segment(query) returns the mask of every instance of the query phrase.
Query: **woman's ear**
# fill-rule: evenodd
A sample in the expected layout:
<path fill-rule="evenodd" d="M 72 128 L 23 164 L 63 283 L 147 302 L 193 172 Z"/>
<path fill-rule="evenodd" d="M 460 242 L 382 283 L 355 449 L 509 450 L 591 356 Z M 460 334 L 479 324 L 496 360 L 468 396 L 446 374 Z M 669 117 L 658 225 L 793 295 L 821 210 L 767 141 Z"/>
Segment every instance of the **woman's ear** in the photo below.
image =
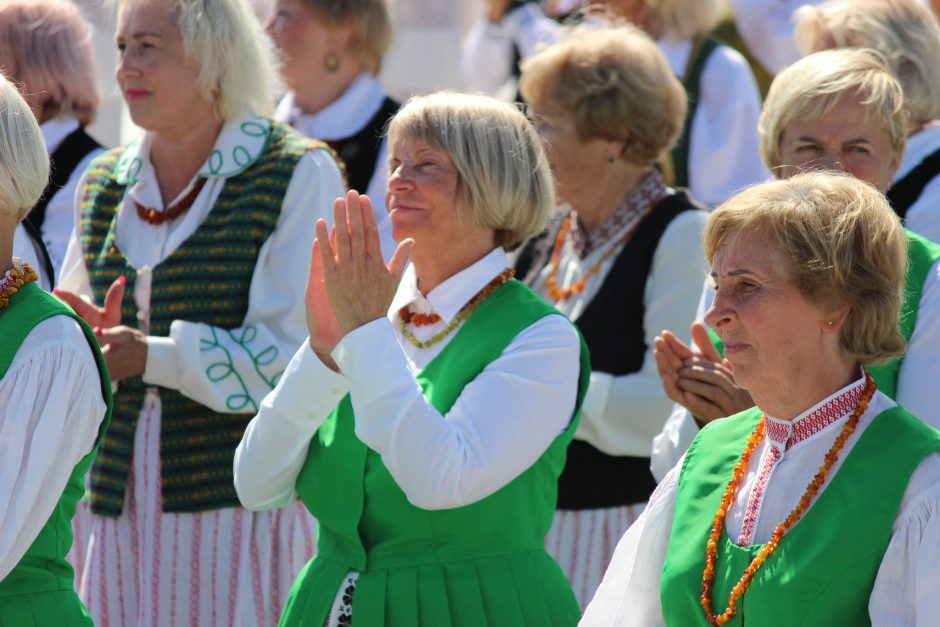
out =
<path fill-rule="evenodd" d="M 824 332 L 838 332 L 844 324 L 851 308 L 847 305 L 830 311 L 824 318 L 822 325 Z"/>

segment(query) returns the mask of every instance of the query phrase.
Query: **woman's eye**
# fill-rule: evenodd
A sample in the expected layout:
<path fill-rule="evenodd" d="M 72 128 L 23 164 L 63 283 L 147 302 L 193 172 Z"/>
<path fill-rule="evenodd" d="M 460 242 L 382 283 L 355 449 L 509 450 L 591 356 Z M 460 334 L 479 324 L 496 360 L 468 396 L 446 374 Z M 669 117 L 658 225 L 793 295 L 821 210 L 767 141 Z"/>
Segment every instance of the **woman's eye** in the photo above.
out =
<path fill-rule="evenodd" d="M 865 147 L 861 146 L 852 146 L 848 148 L 848 151 L 855 154 L 866 155 L 871 154 L 869 150 Z"/>
<path fill-rule="evenodd" d="M 801 145 L 796 147 L 795 152 L 799 153 L 804 152 L 814 152 L 818 150 L 817 146 L 808 144 L 806 145 Z"/>

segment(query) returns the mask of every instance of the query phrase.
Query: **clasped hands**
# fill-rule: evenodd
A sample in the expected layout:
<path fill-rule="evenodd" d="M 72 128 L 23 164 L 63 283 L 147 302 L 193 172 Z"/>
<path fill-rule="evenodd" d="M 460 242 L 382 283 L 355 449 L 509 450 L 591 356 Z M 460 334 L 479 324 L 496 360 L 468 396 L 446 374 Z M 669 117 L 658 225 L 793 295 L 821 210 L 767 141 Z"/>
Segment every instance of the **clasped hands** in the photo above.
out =
<path fill-rule="evenodd" d="M 334 225 L 328 229 L 326 221 L 320 218 L 316 224 L 316 237 L 311 254 L 310 267 L 305 295 L 306 315 L 310 345 L 322 362 L 334 371 L 339 370 L 330 354 L 343 336 L 366 323 L 386 316 L 414 244 L 413 239 L 406 239 L 399 243 L 389 264 L 385 265 L 373 207 L 369 198 L 350 189 L 345 198 L 337 198 L 334 204 Z"/>
<path fill-rule="evenodd" d="M 693 322 L 691 328 L 692 338 L 700 353 L 695 353 L 692 348 L 680 340 L 672 332 L 664 331 L 654 339 L 654 356 L 664 389 L 669 398 L 688 409 L 700 427 L 717 418 L 729 416 L 754 406 L 748 391 L 736 385 L 730 363 L 720 356 L 712 343 L 707 330 L 701 322 Z"/>
<path fill-rule="evenodd" d="M 121 324 L 121 305 L 125 291 L 124 277 L 122 277 L 112 283 L 107 292 L 103 307 L 98 307 L 72 292 L 56 289 L 53 293 L 71 307 L 93 330 L 102 348 L 102 352 L 112 381 L 117 382 L 131 376 L 142 375 L 145 371 L 147 356 L 147 336 L 139 330 Z"/>

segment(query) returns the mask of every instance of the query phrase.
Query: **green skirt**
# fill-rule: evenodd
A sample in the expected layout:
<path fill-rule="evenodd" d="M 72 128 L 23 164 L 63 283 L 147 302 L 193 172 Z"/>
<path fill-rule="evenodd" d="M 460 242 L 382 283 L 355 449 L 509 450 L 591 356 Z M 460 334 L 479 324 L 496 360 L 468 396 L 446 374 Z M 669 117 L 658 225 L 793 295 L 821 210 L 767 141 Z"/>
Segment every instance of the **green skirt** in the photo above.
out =
<path fill-rule="evenodd" d="M 72 590 L 26 593 L 0 596 L 0 627 L 93 627 L 93 622 L 77 594 Z"/>

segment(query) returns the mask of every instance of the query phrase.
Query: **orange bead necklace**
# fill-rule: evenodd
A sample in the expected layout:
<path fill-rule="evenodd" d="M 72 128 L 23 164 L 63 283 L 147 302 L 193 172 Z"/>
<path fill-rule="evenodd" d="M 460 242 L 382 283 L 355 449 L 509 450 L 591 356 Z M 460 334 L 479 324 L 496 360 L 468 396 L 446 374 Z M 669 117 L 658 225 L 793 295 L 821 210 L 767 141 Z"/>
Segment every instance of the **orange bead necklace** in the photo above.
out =
<path fill-rule="evenodd" d="M 648 208 L 624 234 L 615 241 L 601 257 L 582 277 L 567 287 L 558 287 L 557 276 L 559 271 L 560 257 L 565 238 L 571 229 L 576 217 L 575 213 L 571 213 L 570 218 L 564 221 L 556 239 L 552 252 L 550 274 L 546 280 L 547 296 L 557 302 L 564 300 L 575 294 L 581 294 L 584 290 L 587 280 L 592 276 L 599 273 L 604 262 L 621 249 L 621 247 L 633 234 L 649 212 Z"/>
<path fill-rule="evenodd" d="M 28 263 L 23 263 L 20 267 L 15 267 L 8 273 L 6 277 L 0 280 L 0 311 L 8 307 L 10 302 L 10 298 L 25 284 L 38 280 L 38 275 Z"/>
<path fill-rule="evenodd" d="M 865 372 L 865 387 L 856 407 L 827 453 L 824 457 L 824 462 L 804 492 L 797 505 L 781 523 L 776 526 L 769 541 L 761 548 L 732 589 L 729 595 L 727 610 L 718 615 L 714 615 L 711 599 L 717 561 L 718 544 L 724 531 L 726 515 L 735 499 L 737 489 L 746 472 L 753 452 L 764 437 L 765 423 L 762 419 L 747 440 L 747 445 L 732 472 L 732 476 L 725 490 L 713 522 L 706 548 L 706 564 L 703 574 L 700 601 L 709 625 L 724 625 L 733 617 L 737 610 L 738 599 L 744 595 L 758 569 L 775 550 L 784 536 L 803 516 L 823 485 L 848 437 L 854 432 L 861 416 L 866 410 L 876 389 L 872 376 Z"/>

